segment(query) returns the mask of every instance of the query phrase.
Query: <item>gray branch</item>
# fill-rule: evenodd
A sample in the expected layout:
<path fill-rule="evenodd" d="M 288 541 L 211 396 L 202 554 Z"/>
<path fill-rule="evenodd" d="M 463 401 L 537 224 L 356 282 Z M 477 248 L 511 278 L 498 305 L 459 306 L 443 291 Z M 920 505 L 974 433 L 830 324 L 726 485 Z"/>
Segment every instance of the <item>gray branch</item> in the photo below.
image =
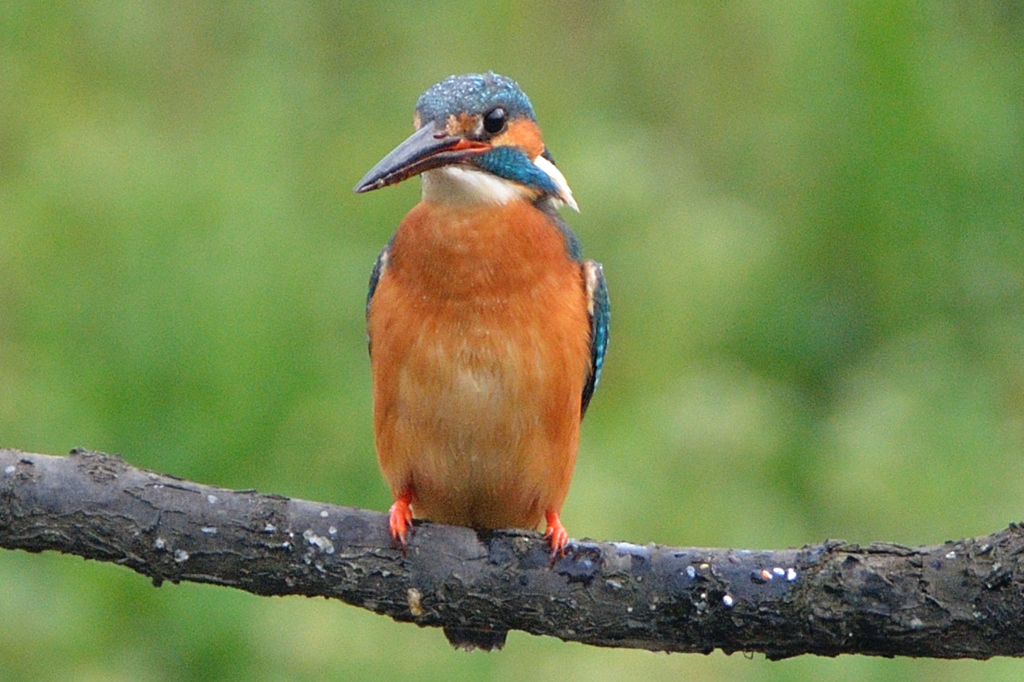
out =
<path fill-rule="evenodd" d="M 593 645 L 684 652 L 762 652 L 773 660 L 807 653 L 966 658 L 1024 655 L 1024 529 L 1015 525 L 990 536 L 923 547 L 878 543 L 862 546 L 835 541 L 778 551 L 690 548 L 583 541 L 573 542 L 567 554 L 552 564 L 539 534 L 525 531 L 477 532 L 464 528 L 417 522 L 406 556 L 391 546 L 384 513 L 203 485 L 131 467 L 119 458 L 79 449 L 66 458 L 0 449 L 0 547 L 35 552 L 51 550 L 119 564 L 151 578 L 154 583 L 188 581 L 229 586 L 260 595 L 299 595 L 329 597 L 422 626 L 441 626 L 456 645 L 497 648 L 511 628 Z"/>

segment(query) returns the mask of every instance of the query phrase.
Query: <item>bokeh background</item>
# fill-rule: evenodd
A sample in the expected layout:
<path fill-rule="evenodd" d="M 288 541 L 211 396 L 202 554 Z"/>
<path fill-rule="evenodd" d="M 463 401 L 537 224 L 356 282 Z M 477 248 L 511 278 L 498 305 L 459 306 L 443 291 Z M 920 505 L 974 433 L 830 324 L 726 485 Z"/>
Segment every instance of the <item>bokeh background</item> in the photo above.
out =
<path fill-rule="evenodd" d="M 612 339 L 604 376 L 586 421 L 578 466 L 563 518 L 573 536 L 675 544 L 775 548 L 834 538 L 926 544 L 993 531 L 1024 515 L 1024 5 L 1016 0 L 853 2 L 478 3 L 222 2 L 33 2 L 0 3 L 0 445 L 56 455 L 80 445 L 122 454 L 133 464 L 205 482 L 384 510 L 390 502 L 373 454 L 363 303 L 372 259 L 419 194 L 418 181 L 364 196 L 351 194 L 356 179 L 411 131 L 412 106 L 422 90 L 449 74 L 492 69 L 516 78 L 532 99 L 546 138 L 583 211 L 568 216 L 589 256 L 604 263 L 613 302 Z M 453 653 L 441 635 L 325 600 L 262 598 L 211 586 L 167 585 L 160 589 L 125 569 L 61 556 L 0 552 L 0 678 L 7 680 L 693 679 L 1024 680 L 1024 663 L 802 658 L 778 663 L 736 655 L 684 656 L 595 649 L 514 632 L 500 655 Z"/>

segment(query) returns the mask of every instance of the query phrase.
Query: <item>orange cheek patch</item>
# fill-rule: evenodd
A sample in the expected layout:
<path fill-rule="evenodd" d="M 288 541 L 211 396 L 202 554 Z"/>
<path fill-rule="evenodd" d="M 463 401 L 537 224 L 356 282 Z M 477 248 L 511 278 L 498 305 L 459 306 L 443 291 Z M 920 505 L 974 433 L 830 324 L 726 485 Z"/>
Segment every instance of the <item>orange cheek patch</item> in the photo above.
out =
<path fill-rule="evenodd" d="M 510 122 L 507 131 L 493 139 L 493 146 L 516 146 L 524 149 L 532 160 L 541 154 L 545 148 L 539 128 L 533 121 L 524 118 Z"/>

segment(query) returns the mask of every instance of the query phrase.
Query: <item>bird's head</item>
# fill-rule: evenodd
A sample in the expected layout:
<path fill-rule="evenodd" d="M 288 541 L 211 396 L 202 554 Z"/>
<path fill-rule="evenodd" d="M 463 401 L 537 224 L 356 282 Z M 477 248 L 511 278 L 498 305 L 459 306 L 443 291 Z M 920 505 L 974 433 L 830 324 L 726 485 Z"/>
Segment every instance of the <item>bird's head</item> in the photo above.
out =
<path fill-rule="evenodd" d="M 371 169 L 353 189 L 359 194 L 400 182 L 422 173 L 424 199 L 457 203 L 503 203 L 516 198 L 538 199 L 546 196 L 578 210 L 565 178 L 555 166 L 543 143 L 529 99 L 512 79 L 493 73 L 452 76 L 429 88 L 418 100 L 414 120 L 416 131 Z"/>

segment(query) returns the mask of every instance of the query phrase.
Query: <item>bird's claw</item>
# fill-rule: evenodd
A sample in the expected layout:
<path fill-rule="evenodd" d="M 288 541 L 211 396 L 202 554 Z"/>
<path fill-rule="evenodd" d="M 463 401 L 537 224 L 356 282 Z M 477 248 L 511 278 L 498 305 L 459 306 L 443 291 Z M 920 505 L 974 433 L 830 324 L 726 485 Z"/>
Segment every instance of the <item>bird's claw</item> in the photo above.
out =
<path fill-rule="evenodd" d="M 408 543 L 409 532 L 412 525 L 412 514 L 409 495 L 401 495 L 389 509 L 389 529 L 393 544 L 400 548 L 403 554 L 406 554 Z"/>
<path fill-rule="evenodd" d="M 550 558 L 552 563 L 559 557 L 564 556 L 566 547 L 568 545 L 569 535 L 560 520 L 558 512 L 552 511 L 548 511 L 546 514 L 546 530 L 543 537 L 549 541 L 550 547 Z"/>

